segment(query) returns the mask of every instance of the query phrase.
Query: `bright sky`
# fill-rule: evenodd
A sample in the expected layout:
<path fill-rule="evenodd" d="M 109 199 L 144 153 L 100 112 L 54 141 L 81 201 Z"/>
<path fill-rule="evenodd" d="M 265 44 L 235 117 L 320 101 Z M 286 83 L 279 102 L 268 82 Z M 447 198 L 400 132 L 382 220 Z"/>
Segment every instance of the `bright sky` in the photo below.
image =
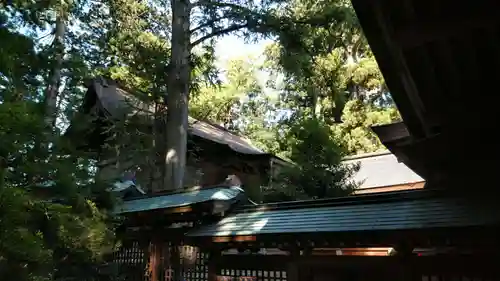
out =
<path fill-rule="evenodd" d="M 219 38 L 216 47 L 216 55 L 218 59 L 217 65 L 220 69 L 224 71 L 226 64 L 229 60 L 243 57 L 252 56 L 256 57 L 259 61 L 263 59 L 263 53 L 267 45 L 273 42 L 272 40 L 261 40 L 255 43 L 246 43 L 243 39 L 238 37 L 234 35 L 230 35 Z M 260 72 L 256 74 L 258 78 L 264 84 L 268 74 L 264 72 Z M 28 30 L 23 27 L 19 31 L 25 35 Z M 40 38 L 42 32 L 40 32 Z M 43 43 L 49 43 L 48 41 Z"/>
<path fill-rule="evenodd" d="M 264 59 L 264 53 L 265 47 L 273 42 L 272 40 L 264 40 L 254 43 L 245 43 L 244 40 L 233 35 L 229 35 L 218 39 L 216 46 L 216 55 L 218 59 L 217 66 L 223 71 L 225 70 L 226 62 L 232 59 L 235 59 L 247 56 L 252 56 L 257 58 L 259 62 Z M 263 93 L 271 97 L 277 97 L 277 92 L 274 90 L 267 87 L 266 82 L 270 74 L 264 71 L 259 71 L 256 75 L 259 82 L 263 89 Z M 281 110 L 282 111 L 275 112 L 275 117 L 281 117 L 289 114 L 289 112 Z"/>
<path fill-rule="evenodd" d="M 244 40 L 233 35 L 231 35 L 220 38 L 216 46 L 216 52 L 221 64 L 228 60 L 243 56 L 252 55 L 258 56 L 262 54 L 267 44 L 271 43 L 271 40 L 263 40 L 256 43 L 245 43 Z"/>
<path fill-rule="evenodd" d="M 255 43 L 246 43 L 243 39 L 233 35 L 229 35 L 218 39 L 216 46 L 216 55 L 218 59 L 217 65 L 221 70 L 225 70 L 226 63 L 232 59 L 235 59 L 243 57 L 252 56 L 256 58 L 260 61 L 264 59 L 263 52 L 264 54 L 265 47 L 273 42 L 272 40 L 262 40 Z M 257 78 L 267 94 L 270 94 L 270 89 L 265 87 L 265 83 L 269 74 L 260 70 L 257 74 Z"/>

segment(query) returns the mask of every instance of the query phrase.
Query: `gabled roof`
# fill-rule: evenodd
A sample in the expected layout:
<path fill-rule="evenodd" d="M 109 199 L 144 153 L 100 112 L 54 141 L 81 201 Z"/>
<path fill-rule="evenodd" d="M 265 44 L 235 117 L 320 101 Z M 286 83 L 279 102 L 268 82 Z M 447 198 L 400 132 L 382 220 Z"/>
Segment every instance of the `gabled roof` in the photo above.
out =
<path fill-rule="evenodd" d="M 452 126 L 457 125 L 460 132 L 467 131 L 467 127 L 482 124 L 481 128 L 487 127 L 484 122 L 497 119 L 490 113 L 495 111 L 496 106 L 494 102 L 484 102 L 482 107 L 473 107 L 467 98 L 471 92 L 488 92 L 490 88 L 485 83 L 497 76 L 488 72 L 483 73 L 481 69 L 495 69 L 500 66 L 500 59 L 490 59 L 489 54 L 498 54 L 500 44 L 495 40 L 475 40 L 471 38 L 498 38 L 496 27 L 500 21 L 497 12 L 500 8 L 500 2 L 488 0 L 470 1 L 435 0 L 432 9 L 426 9 L 421 6 L 423 2 L 417 0 L 399 1 L 382 0 L 374 1 L 353 0 L 352 3 L 369 44 L 377 60 L 386 82 L 411 135 L 416 138 L 427 137 L 449 130 Z M 463 112 L 475 118 L 463 118 Z M 456 139 L 467 137 L 468 133 Z"/>
<path fill-rule="evenodd" d="M 268 153 L 266 153 L 252 144 L 251 141 L 241 136 L 235 134 L 221 127 L 207 122 L 201 121 L 195 119 L 190 117 L 189 120 L 190 129 L 190 133 L 199 137 L 215 142 L 229 146 L 232 150 L 239 153 L 246 154 L 264 155 Z"/>
<path fill-rule="evenodd" d="M 348 164 L 355 163 L 359 163 L 360 167 L 359 171 L 354 176 L 353 181 L 360 183 L 359 189 L 362 189 L 391 186 L 415 183 L 424 181 L 424 179 L 414 172 L 403 163 L 398 160 L 397 157 L 389 152 L 384 152 L 380 153 L 374 153 L 361 155 L 348 158 L 342 162 Z"/>
<path fill-rule="evenodd" d="M 498 225 L 500 221 L 500 213 L 496 210 L 495 203 L 482 200 L 475 201 L 468 198 L 436 196 L 434 192 L 420 190 L 374 195 L 365 195 L 325 200 L 264 205 L 252 207 L 235 212 L 218 222 L 187 233 L 191 237 L 207 237 L 252 235 L 324 233 L 340 233 L 362 231 L 429 229 L 444 227 L 464 227 L 484 225 Z"/>
<path fill-rule="evenodd" d="M 236 200 L 240 194 L 244 194 L 244 191 L 238 187 L 215 187 L 211 188 L 208 188 L 163 195 L 139 198 L 125 201 L 116 208 L 115 213 L 120 214 L 133 213 L 163 209 L 182 207 L 210 201 L 229 201 Z"/>
<path fill-rule="evenodd" d="M 126 91 L 117 86 L 116 82 L 99 77 L 91 80 L 88 86 L 88 90 L 84 99 L 83 110 L 87 111 L 97 103 L 104 112 L 110 117 L 118 119 L 122 119 L 126 115 L 134 114 L 146 116 L 152 119 L 154 114 L 154 106 L 151 106 L 141 101 Z M 228 146 L 229 148 L 238 153 L 256 155 L 271 155 L 254 146 L 249 139 L 231 132 L 220 126 L 215 125 L 208 122 L 202 121 L 189 117 L 189 134 L 214 142 Z"/>

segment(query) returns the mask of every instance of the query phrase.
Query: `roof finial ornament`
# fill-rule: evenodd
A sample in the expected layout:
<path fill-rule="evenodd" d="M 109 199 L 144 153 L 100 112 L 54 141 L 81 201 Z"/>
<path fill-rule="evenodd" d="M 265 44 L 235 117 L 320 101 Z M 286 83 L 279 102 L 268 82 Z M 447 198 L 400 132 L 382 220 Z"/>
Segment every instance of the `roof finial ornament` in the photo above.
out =
<path fill-rule="evenodd" d="M 242 183 L 240 179 L 235 175 L 228 175 L 225 180 L 223 184 L 224 185 L 232 187 L 238 187 L 242 185 Z"/>

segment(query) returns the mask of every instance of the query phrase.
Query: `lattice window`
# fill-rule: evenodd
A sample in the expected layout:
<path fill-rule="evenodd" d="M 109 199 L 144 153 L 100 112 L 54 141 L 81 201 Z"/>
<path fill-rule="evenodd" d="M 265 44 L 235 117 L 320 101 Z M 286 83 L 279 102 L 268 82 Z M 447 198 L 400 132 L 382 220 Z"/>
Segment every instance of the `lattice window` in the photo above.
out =
<path fill-rule="evenodd" d="M 122 247 L 117 251 L 114 253 L 113 257 L 113 261 L 120 264 L 144 264 L 145 262 L 145 256 L 144 252 L 140 247 L 138 242 L 133 242 L 131 246 Z"/>
<path fill-rule="evenodd" d="M 148 264 L 149 258 L 136 241 L 130 245 L 120 248 L 114 255 L 114 262 L 118 264 L 120 272 L 124 280 L 139 281 L 147 281 L 150 279 L 148 275 Z M 207 262 L 209 254 L 201 252 L 199 248 L 187 246 L 180 247 L 180 268 L 185 281 L 204 281 L 208 280 L 208 266 Z M 268 270 L 246 269 L 220 269 L 218 275 L 218 280 L 231 281 L 287 281 L 287 275 L 285 269 Z M 171 253 L 173 249 L 171 243 L 165 243 L 161 248 L 160 259 L 157 264 L 158 266 L 158 276 L 160 281 L 173 281 L 174 273 L 171 265 L 173 262 Z M 149 251 L 153 250 L 154 245 L 150 245 Z M 424 281 L 435 281 L 433 280 L 421 280 Z"/>
<path fill-rule="evenodd" d="M 200 252 L 198 248 L 189 246 L 179 246 L 180 256 L 180 268 L 185 281 L 204 281 L 208 279 L 208 269 L 207 262 L 208 254 Z M 172 247 L 169 243 L 164 246 L 164 252 L 162 253 L 162 257 L 161 266 L 162 270 L 160 280 L 168 281 L 172 281 L 174 277 L 174 271 L 171 264 L 175 261 L 171 260 Z"/>
<path fill-rule="evenodd" d="M 192 249 L 183 249 L 185 253 L 189 253 L 190 250 L 194 263 L 191 263 L 187 266 L 181 266 L 184 270 L 183 274 L 185 281 L 204 281 L 208 279 L 208 266 L 207 264 L 208 254 L 200 252 L 198 248 L 190 247 Z M 181 262 L 182 262 L 186 259 L 182 259 Z"/>
<path fill-rule="evenodd" d="M 120 249 L 113 254 L 113 261 L 117 267 L 118 272 L 116 272 L 119 278 L 123 280 L 140 281 L 146 281 L 149 279 L 146 273 L 147 271 L 147 262 L 146 257 L 144 252 L 141 248 L 138 242 L 133 242 L 132 244 L 121 247 Z"/>
<path fill-rule="evenodd" d="M 261 270 L 239 269 L 223 269 L 219 271 L 218 280 L 225 281 L 283 281 L 287 280 L 287 275 L 285 270 Z"/>

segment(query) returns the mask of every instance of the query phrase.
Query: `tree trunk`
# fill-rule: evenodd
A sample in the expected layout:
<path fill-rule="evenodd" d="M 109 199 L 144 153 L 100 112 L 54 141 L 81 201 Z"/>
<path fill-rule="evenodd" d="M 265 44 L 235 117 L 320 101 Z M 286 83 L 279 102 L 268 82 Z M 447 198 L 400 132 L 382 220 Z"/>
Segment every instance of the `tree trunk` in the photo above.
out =
<path fill-rule="evenodd" d="M 313 77 L 309 77 L 309 83 L 310 83 L 312 87 L 312 91 L 311 95 L 312 97 L 311 112 L 313 118 L 318 120 L 321 116 L 320 117 L 321 107 L 321 100 L 320 93 L 318 87 L 316 87 Z M 312 67 L 316 66 L 316 57 L 312 56 Z"/>
<path fill-rule="evenodd" d="M 311 97 L 312 101 L 311 106 L 311 113 L 313 118 L 316 119 L 321 119 L 322 116 L 321 115 L 322 109 L 321 98 L 319 90 L 315 85 L 314 87 L 314 83 L 311 78 L 310 80 L 312 85 Z"/>
<path fill-rule="evenodd" d="M 318 91 L 319 90 L 315 89 L 313 110 L 314 116 L 314 118 L 322 120 L 322 100 L 318 93 Z"/>
<path fill-rule="evenodd" d="M 178 190 L 183 188 L 184 169 L 186 161 L 188 120 L 188 107 L 191 69 L 190 60 L 190 13 L 191 5 L 188 0 L 171 1 L 172 17 L 171 56 L 168 74 L 167 87 L 167 109 L 166 134 L 165 169 L 165 173 L 163 189 Z"/>
<path fill-rule="evenodd" d="M 64 45 L 65 29 L 66 29 L 64 16 L 59 14 L 56 20 L 54 44 L 55 54 L 54 66 L 52 67 L 44 99 L 44 109 L 45 113 L 44 118 L 45 123 L 48 128 L 52 128 L 55 126 L 57 115 L 57 100 L 59 93 L 59 89 L 61 82 L 61 70 L 63 61 L 64 51 Z"/>
<path fill-rule="evenodd" d="M 165 167 L 166 145 L 167 140 L 166 125 L 166 107 L 163 99 L 155 99 L 155 107 L 153 133 L 154 138 L 153 141 L 152 161 L 148 163 L 149 182 L 148 180 L 148 193 L 154 193 L 163 190 L 166 169 Z"/>

